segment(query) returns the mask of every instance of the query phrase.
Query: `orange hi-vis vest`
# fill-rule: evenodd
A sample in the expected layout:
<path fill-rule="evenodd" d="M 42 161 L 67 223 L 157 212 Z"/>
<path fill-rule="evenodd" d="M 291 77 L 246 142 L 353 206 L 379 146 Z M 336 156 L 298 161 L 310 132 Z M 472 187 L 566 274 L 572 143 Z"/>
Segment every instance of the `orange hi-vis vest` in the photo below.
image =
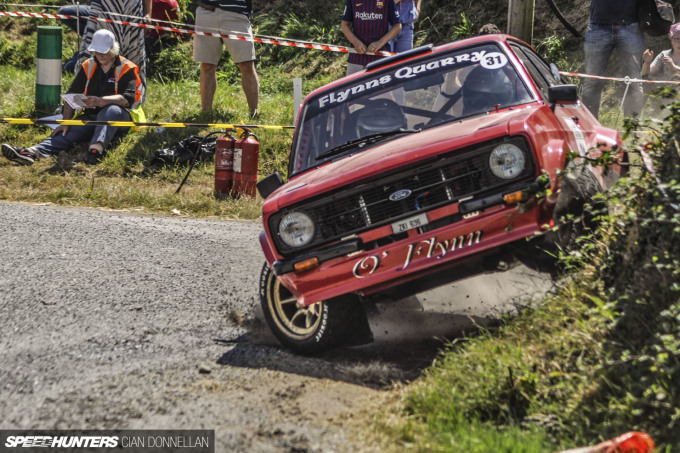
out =
<path fill-rule="evenodd" d="M 131 61 L 121 56 L 117 56 L 120 60 L 121 64 L 115 67 L 114 76 L 114 82 L 115 94 L 118 94 L 118 84 L 121 77 L 129 71 L 133 69 L 136 79 L 135 100 L 133 104 L 127 108 L 129 110 L 133 110 L 140 106 L 142 99 L 142 93 L 143 87 L 141 79 L 139 75 L 139 68 Z M 87 95 L 89 83 L 98 63 L 93 56 L 82 64 L 82 68 L 85 72 L 87 81 L 83 95 Z"/>

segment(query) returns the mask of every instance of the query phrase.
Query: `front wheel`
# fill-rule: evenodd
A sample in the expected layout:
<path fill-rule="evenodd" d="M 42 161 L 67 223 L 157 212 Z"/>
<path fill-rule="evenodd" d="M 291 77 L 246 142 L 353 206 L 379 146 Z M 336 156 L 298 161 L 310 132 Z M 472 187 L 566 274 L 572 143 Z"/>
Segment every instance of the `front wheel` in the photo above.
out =
<path fill-rule="evenodd" d="M 557 245 L 566 250 L 573 249 L 576 245 L 578 237 L 597 228 L 599 216 L 608 209 L 602 201 L 596 201 L 596 195 L 602 191 L 600 184 L 587 166 L 579 163 L 570 163 L 563 178 L 553 215 L 554 222 L 557 227 Z"/>
<path fill-rule="evenodd" d="M 314 354 L 349 342 L 355 334 L 357 326 L 368 326 L 363 308 L 357 297 L 350 295 L 343 296 L 327 301 L 323 301 L 304 307 L 300 307 L 291 292 L 283 285 L 279 281 L 266 262 L 261 272 L 260 285 L 260 301 L 265 319 L 276 338 L 286 347 L 297 353 L 304 354 Z"/>

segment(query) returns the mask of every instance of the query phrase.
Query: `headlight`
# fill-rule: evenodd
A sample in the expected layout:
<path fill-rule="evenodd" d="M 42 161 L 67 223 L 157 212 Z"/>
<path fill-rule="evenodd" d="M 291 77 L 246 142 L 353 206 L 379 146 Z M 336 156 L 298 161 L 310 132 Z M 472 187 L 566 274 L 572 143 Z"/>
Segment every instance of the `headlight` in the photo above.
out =
<path fill-rule="evenodd" d="M 313 221 L 308 215 L 302 212 L 291 212 L 283 217 L 279 223 L 279 235 L 282 241 L 287 245 L 291 247 L 301 247 L 309 243 L 314 236 L 315 228 Z"/>
<path fill-rule="evenodd" d="M 525 159 L 522 151 L 517 145 L 506 143 L 495 147 L 489 158 L 489 163 L 492 173 L 497 177 L 503 179 L 513 179 L 521 174 L 525 166 Z"/>

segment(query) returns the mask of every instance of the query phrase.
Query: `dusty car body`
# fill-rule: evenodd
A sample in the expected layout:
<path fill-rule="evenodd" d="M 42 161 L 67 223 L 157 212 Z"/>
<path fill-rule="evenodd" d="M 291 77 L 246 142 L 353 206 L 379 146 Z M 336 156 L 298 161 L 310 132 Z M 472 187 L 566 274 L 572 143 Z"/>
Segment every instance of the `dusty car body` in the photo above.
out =
<path fill-rule="evenodd" d="M 437 47 L 426 47 L 375 62 L 364 71 L 318 89 L 306 97 L 297 120 L 286 184 L 278 175 L 264 179 L 258 187 L 264 198 L 261 244 L 266 260 L 260 280 L 261 304 L 269 326 L 284 345 L 300 353 L 311 353 L 341 344 L 367 326 L 360 300 L 372 295 L 410 294 L 494 268 L 514 256 L 532 255 L 555 220 L 555 208 L 570 152 L 583 156 L 598 149 L 619 147 L 619 133 L 602 126 L 578 100 L 575 86 L 561 83 L 557 70 L 546 63 L 526 44 L 507 35 L 485 35 Z M 618 172 L 617 166 L 607 174 L 599 167 L 588 167 L 585 176 L 603 190 Z"/>

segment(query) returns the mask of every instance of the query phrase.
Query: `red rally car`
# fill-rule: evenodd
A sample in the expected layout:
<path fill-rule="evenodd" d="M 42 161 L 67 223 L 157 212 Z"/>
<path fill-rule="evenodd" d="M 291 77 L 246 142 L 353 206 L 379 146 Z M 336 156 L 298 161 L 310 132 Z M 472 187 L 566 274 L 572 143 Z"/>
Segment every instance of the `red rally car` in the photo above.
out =
<path fill-rule="evenodd" d="M 589 165 L 568 166 L 569 155 L 596 157 L 604 149 L 620 150 L 619 132 L 603 127 L 579 101 L 575 85 L 563 85 L 556 67 L 545 62 L 530 46 L 508 35 L 484 35 L 437 47 L 427 46 L 371 63 L 366 70 L 321 87 L 307 96 L 298 116 L 289 162 L 287 183 L 277 173 L 260 181 L 258 189 L 265 200 L 263 208 L 264 231 L 259 237 L 266 260 L 260 279 L 260 298 L 265 317 L 275 336 L 287 347 L 299 353 L 313 353 L 351 341 L 368 326 L 361 301 L 367 297 L 395 294 L 401 297 L 482 272 L 508 257 L 537 255 L 536 244 L 561 238 L 559 234 L 545 234 L 558 219 L 557 213 L 577 213 L 585 195 L 605 190 L 618 176 L 622 167 L 615 165 L 607 170 Z"/>

